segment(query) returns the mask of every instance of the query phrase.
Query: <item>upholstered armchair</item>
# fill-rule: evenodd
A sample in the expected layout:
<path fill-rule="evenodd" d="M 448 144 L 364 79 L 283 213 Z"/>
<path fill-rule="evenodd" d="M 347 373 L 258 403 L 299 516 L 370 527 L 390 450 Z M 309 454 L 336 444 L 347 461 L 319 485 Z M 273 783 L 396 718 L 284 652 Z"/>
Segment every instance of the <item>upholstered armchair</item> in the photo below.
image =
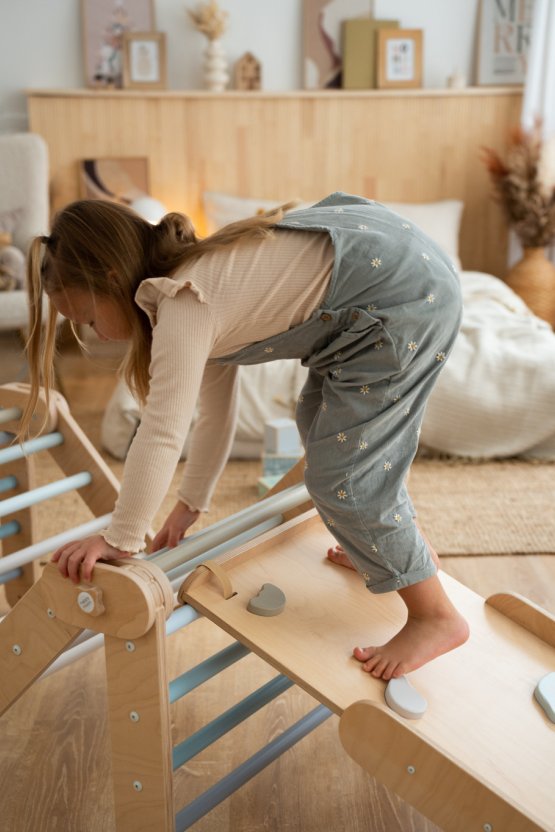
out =
<path fill-rule="evenodd" d="M 28 133 L 0 135 L 0 332 L 26 329 L 28 320 L 27 294 L 24 287 L 23 276 L 26 255 L 32 238 L 37 235 L 47 234 L 49 229 L 48 156 L 46 143 L 39 135 Z"/>

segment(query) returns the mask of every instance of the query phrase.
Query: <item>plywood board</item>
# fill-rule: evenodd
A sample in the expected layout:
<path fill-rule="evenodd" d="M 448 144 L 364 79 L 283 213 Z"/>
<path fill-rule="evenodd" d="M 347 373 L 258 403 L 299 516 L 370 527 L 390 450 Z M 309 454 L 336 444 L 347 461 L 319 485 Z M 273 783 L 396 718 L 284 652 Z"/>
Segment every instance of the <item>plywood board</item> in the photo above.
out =
<path fill-rule="evenodd" d="M 237 595 L 225 601 L 216 583 L 202 578 L 188 589 L 188 599 L 197 608 L 339 714 L 355 701 L 370 700 L 390 715 L 384 700 L 385 684 L 368 676 L 351 656 L 352 647 L 383 643 L 395 634 L 407 616 L 398 594 L 371 595 L 358 574 L 326 561 L 326 550 L 333 540 L 319 518 L 312 513 L 290 521 L 285 531 L 267 535 L 264 544 L 245 546 L 240 555 L 223 563 Z M 537 681 L 555 667 L 555 649 L 484 603 L 480 596 L 443 574 L 441 580 L 449 596 L 471 624 L 471 637 L 466 644 L 409 675 L 412 683 L 429 702 L 425 717 L 409 724 L 411 731 L 515 806 L 529 806 L 531 817 L 543 811 L 546 828 L 555 816 L 555 799 L 552 788 L 555 728 L 532 697 Z M 268 581 L 283 589 L 287 602 L 283 614 L 263 619 L 246 611 L 247 602 Z"/>

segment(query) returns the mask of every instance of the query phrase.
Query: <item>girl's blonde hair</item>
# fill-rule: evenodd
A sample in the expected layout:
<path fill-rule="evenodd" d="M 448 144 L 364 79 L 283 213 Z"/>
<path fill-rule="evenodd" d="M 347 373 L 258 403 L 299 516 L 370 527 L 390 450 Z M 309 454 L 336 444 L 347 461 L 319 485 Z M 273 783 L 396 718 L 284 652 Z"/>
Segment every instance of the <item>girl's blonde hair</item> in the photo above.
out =
<path fill-rule="evenodd" d="M 152 331 L 148 317 L 133 300 L 139 285 L 147 277 L 172 275 L 178 268 L 208 253 L 233 244 L 271 235 L 274 225 L 295 202 L 288 203 L 273 210 L 226 226 L 206 239 L 198 239 L 190 218 L 178 213 L 169 213 L 154 227 L 125 205 L 99 200 L 81 200 L 70 204 L 55 216 L 50 236 L 34 238 L 28 255 L 27 282 L 29 298 L 29 335 L 27 349 L 30 377 L 30 395 L 20 423 L 19 439 L 26 435 L 43 386 L 48 406 L 49 391 L 53 386 L 53 371 L 56 336 L 57 311 L 50 301 L 46 321 L 43 321 L 44 298 L 68 290 L 89 290 L 94 296 L 114 299 L 129 323 L 131 332 L 129 348 L 120 368 L 127 383 L 141 403 L 145 402 L 149 388 L 149 371 Z"/>

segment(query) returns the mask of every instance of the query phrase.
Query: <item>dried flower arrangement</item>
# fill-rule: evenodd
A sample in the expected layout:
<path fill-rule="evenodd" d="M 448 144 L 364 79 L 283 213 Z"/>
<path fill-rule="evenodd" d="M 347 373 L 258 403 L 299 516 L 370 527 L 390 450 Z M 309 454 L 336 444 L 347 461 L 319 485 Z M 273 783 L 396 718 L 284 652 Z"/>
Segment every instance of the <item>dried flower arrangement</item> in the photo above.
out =
<path fill-rule="evenodd" d="M 196 29 L 205 35 L 211 41 L 218 40 L 226 30 L 227 24 L 228 13 L 219 8 L 216 0 L 209 0 L 209 2 L 199 4 L 195 10 L 188 9 L 189 15 Z"/>
<path fill-rule="evenodd" d="M 545 247 L 555 239 L 555 137 L 549 141 L 542 141 L 541 121 L 537 120 L 532 130 L 526 131 L 519 127 L 512 131 L 504 160 L 492 148 L 483 148 L 483 160 L 493 183 L 495 197 L 502 207 L 506 217 L 524 248 Z"/>

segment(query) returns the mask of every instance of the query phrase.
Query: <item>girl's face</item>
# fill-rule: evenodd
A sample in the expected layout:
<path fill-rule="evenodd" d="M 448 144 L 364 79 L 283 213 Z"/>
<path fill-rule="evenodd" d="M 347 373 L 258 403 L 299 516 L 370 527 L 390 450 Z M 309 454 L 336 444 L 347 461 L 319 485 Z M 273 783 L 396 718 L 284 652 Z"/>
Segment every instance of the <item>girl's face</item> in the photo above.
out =
<path fill-rule="evenodd" d="M 53 293 L 49 296 L 52 303 L 60 314 L 77 324 L 91 326 L 101 341 L 118 341 L 130 339 L 131 334 L 131 327 L 122 310 L 112 298 L 97 296 L 86 290 L 71 289 Z"/>

